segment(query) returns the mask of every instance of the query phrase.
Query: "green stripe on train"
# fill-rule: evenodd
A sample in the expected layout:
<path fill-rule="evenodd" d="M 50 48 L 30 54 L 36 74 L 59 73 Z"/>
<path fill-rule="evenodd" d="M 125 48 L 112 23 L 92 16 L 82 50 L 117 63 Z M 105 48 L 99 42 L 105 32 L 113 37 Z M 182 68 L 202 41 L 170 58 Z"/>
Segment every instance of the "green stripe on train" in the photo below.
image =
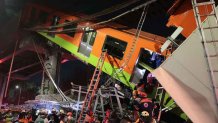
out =
<path fill-rule="evenodd" d="M 146 64 L 142 62 L 141 62 L 138 64 L 147 70 L 151 72 L 155 70 L 154 69 Z"/>
<path fill-rule="evenodd" d="M 63 48 L 70 52 L 81 60 L 85 62 L 94 65 L 92 66 L 96 66 L 99 58 L 92 54 L 91 53 L 90 57 L 87 57 L 80 53 L 78 53 L 78 47 L 58 36 L 54 35 L 56 36 L 54 38 L 48 35 L 46 34 L 48 33 L 37 32 L 48 39 L 53 42 L 57 44 Z M 130 78 L 130 74 L 126 73 L 128 72 L 123 71 L 119 73 L 118 73 L 116 77 L 115 78 L 120 81 L 127 86 L 133 89 L 135 87 L 134 84 L 133 84 L 129 82 Z M 118 71 L 118 69 L 116 68 L 112 68 L 111 64 L 107 62 L 105 62 L 102 70 L 109 75 L 113 75 L 111 74 L 115 71 L 113 70 Z"/>

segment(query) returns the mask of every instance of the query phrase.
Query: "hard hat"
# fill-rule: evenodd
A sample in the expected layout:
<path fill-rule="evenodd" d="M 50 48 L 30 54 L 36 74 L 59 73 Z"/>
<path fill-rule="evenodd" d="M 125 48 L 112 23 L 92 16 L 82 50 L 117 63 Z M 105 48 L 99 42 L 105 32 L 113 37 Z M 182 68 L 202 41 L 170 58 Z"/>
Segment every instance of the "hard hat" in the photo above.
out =
<path fill-rule="evenodd" d="M 62 109 L 60 109 L 60 113 L 64 114 L 64 110 Z"/>

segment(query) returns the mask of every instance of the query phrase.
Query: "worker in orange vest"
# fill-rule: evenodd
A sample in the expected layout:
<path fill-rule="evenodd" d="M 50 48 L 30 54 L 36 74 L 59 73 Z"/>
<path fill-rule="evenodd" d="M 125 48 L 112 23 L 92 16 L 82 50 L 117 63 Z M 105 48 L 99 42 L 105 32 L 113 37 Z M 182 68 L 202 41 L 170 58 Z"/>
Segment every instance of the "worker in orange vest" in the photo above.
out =
<path fill-rule="evenodd" d="M 133 99 L 138 98 L 146 98 L 147 97 L 147 93 L 146 93 L 142 91 L 137 90 L 133 90 L 132 94 L 133 98 Z"/>
<path fill-rule="evenodd" d="M 136 123 L 142 122 L 146 123 L 150 123 L 152 122 L 152 118 L 153 114 L 152 113 L 153 109 L 155 106 L 151 99 L 147 98 L 147 94 L 143 92 L 142 94 L 140 91 L 135 91 L 137 90 L 133 91 L 133 97 L 134 101 L 133 103 L 135 110 L 135 112 L 139 112 L 137 113 L 138 115 L 138 119 L 137 117 Z"/>
<path fill-rule="evenodd" d="M 111 110 L 109 109 L 106 110 L 106 115 L 102 123 L 109 123 L 109 119 L 111 114 Z"/>
<path fill-rule="evenodd" d="M 95 122 L 94 113 L 90 110 L 91 111 L 87 111 L 84 122 L 87 123 L 94 123 Z"/>

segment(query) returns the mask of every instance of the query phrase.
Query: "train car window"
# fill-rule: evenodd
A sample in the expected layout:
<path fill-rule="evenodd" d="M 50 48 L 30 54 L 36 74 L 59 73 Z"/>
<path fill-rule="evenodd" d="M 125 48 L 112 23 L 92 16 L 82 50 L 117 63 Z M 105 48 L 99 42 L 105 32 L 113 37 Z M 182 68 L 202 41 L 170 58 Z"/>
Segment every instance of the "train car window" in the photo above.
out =
<path fill-rule="evenodd" d="M 76 28 L 77 26 L 76 22 L 75 24 L 68 25 L 63 27 L 63 30 Z M 70 32 L 64 33 L 67 35 L 71 37 L 74 37 L 75 33 L 75 31 Z M 65 20 L 65 23 L 67 23 L 71 21 Z"/>
<path fill-rule="evenodd" d="M 48 17 L 48 13 L 43 11 L 40 11 L 39 16 L 39 23 L 41 24 L 46 23 L 46 21 Z"/>
<path fill-rule="evenodd" d="M 88 28 L 84 29 L 85 32 L 84 33 L 82 42 L 87 42 L 88 40 L 88 44 L 91 46 L 93 46 L 96 36 L 97 32 L 94 30 L 90 28 Z"/>
<path fill-rule="evenodd" d="M 89 37 L 88 32 L 85 32 L 85 34 L 83 36 L 82 42 L 87 42 L 88 40 L 88 35 Z"/>
<path fill-rule="evenodd" d="M 93 46 L 96 36 L 97 32 L 96 31 L 92 31 L 91 33 L 90 42 L 89 40 L 89 45 Z"/>
<path fill-rule="evenodd" d="M 114 38 L 110 36 L 107 36 L 105 40 L 105 42 L 103 48 L 104 50 L 107 49 L 109 55 L 111 55 L 121 60 L 123 58 L 125 50 L 126 50 L 127 42 L 125 42 L 121 40 Z"/>

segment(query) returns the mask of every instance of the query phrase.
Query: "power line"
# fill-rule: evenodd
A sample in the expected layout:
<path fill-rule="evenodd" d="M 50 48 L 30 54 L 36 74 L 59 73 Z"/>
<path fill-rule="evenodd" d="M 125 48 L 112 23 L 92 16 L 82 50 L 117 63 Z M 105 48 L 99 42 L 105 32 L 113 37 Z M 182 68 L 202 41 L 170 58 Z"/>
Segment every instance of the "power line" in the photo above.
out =
<path fill-rule="evenodd" d="M 68 22 L 63 23 L 55 26 L 42 27 L 38 27 L 35 29 L 47 29 L 58 28 L 63 27 L 69 25 L 73 25 L 71 24 L 78 23 L 84 21 L 89 21 L 101 16 L 109 14 L 124 8 L 129 6 L 141 0 L 129 0 L 129 1 L 124 3 L 118 4 L 109 8 L 106 9 L 100 12 L 95 13 L 95 14 L 88 16 L 84 18 L 81 18 L 81 19 Z"/>
<path fill-rule="evenodd" d="M 4 94 L 5 98 L 7 95 L 8 87 L 10 82 L 11 74 L 14 62 L 14 60 L 17 48 L 18 48 L 18 42 L 19 42 L 17 38 L 16 42 L 13 53 L 11 62 L 8 75 L 6 84 L 5 95 Z"/>
<path fill-rule="evenodd" d="M 148 1 L 145 3 L 131 9 L 125 12 L 114 17 L 104 21 L 99 22 L 95 24 L 90 25 L 87 27 L 92 27 L 92 28 L 96 26 L 110 22 L 115 20 L 125 15 L 135 11 L 144 7 L 153 3 L 157 1 L 158 0 L 152 0 Z M 80 26 L 76 28 L 74 28 L 61 30 L 59 31 L 55 30 L 53 31 L 36 29 L 34 30 L 28 29 L 26 30 L 33 31 L 43 32 L 47 33 L 45 32 L 50 33 L 61 33 L 70 32 L 74 32 L 79 29 L 82 29 L 88 26 Z"/>

